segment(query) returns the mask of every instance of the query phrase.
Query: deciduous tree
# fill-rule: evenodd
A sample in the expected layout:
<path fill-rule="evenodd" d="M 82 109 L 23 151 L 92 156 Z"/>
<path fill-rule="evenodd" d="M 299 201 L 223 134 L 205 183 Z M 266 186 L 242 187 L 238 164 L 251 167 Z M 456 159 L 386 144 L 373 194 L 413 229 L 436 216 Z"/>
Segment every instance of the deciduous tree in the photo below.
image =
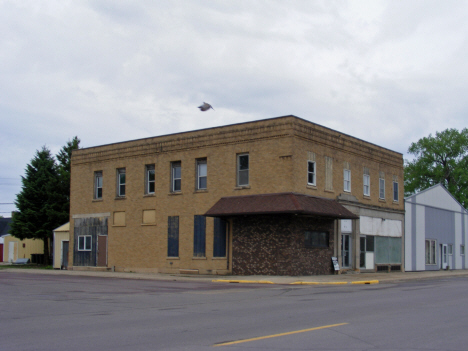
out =
<path fill-rule="evenodd" d="M 411 161 L 405 161 L 405 197 L 440 183 L 467 209 L 468 203 L 468 129 L 466 128 L 460 132 L 455 129 L 447 129 L 441 132 L 436 132 L 435 136 L 429 135 L 410 145 L 408 152 L 416 157 Z"/>

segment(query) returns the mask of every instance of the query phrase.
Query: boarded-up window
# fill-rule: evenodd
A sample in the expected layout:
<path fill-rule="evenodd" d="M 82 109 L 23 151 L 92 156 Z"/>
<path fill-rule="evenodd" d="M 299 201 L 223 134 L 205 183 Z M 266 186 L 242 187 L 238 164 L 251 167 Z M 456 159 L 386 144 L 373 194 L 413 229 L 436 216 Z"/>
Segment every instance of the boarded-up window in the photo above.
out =
<path fill-rule="evenodd" d="M 126 219 L 125 212 L 121 211 L 119 212 L 114 212 L 113 217 L 113 225 L 116 226 L 125 226 L 126 224 Z"/>
<path fill-rule="evenodd" d="M 156 221 L 156 211 L 154 210 L 143 210 L 143 220 L 142 218 L 143 224 L 154 224 Z"/>
<path fill-rule="evenodd" d="M 194 215 L 194 246 L 193 257 L 205 257 L 206 237 L 206 217 L 201 215 Z"/>
<path fill-rule="evenodd" d="M 169 216 L 168 219 L 168 257 L 178 257 L 179 255 L 179 217 L 177 216 Z"/>
<path fill-rule="evenodd" d="M 402 240 L 399 236 L 398 238 L 392 237 L 387 237 L 375 236 L 375 264 L 396 264 L 401 263 Z"/>
<path fill-rule="evenodd" d="M 333 160 L 331 157 L 325 156 L 325 190 L 333 191 Z"/>
<path fill-rule="evenodd" d="M 213 253 L 213 257 L 226 257 L 226 252 L 227 232 L 226 227 L 227 229 L 227 222 L 220 218 L 214 218 L 214 236 Z"/>
<path fill-rule="evenodd" d="M 305 231 L 305 247 L 317 247 L 328 248 L 329 246 L 329 233 L 327 232 L 311 231 Z"/>

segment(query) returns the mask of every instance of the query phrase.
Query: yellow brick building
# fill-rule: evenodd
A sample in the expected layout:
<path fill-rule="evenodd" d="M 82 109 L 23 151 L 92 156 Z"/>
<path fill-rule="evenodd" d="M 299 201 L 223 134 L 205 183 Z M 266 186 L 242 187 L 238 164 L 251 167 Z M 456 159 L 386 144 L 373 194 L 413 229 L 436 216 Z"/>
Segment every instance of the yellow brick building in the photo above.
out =
<path fill-rule="evenodd" d="M 72 156 L 71 178 L 70 255 L 74 269 L 85 267 L 104 267 L 118 271 L 183 272 L 206 274 L 326 274 L 334 272 L 330 257 L 338 257 L 342 270 L 401 269 L 403 255 L 402 250 L 404 208 L 403 199 L 403 159 L 401 154 L 293 116 L 269 119 L 75 150 Z"/>

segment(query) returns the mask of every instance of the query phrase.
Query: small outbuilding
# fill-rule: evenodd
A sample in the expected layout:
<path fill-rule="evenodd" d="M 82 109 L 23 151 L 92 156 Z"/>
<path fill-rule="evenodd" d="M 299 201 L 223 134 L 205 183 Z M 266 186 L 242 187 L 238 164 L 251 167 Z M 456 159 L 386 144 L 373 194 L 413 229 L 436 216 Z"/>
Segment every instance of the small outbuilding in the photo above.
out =
<path fill-rule="evenodd" d="M 467 257 L 465 249 L 468 238 L 468 212 L 442 185 L 438 184 L 405 199 L 405 271 L 412 271 L 437 270 L 444 269 L 464 269 L 468 267 Z"/>
<path fill-rule="evenodd" d="M 10 234 L 6 234 L 8 235 L 3 236 L 4 242 L 4 249 L 3 262 L 8 262 L 12 263 L 19 259 L 30 259 L 33 263 L 32 255 L 44 253 L 43 242 L 42 240 L 28 239 L 21 240 L 15 237 Z"/>
<path fill-rule="evenodd" d="M 53 232 L 54 235 L 53 266 L 54 269 L 68 269 L 69 238 L 70 224 L 69 222 L 57 228 Z"/>

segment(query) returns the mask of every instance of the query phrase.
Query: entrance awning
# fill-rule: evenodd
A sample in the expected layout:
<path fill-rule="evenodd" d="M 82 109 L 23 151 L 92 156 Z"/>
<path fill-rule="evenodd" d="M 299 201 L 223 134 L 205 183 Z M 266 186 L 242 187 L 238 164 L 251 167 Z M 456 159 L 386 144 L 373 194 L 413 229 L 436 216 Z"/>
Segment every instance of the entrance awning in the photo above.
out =
<path fill-rule="evenodd" d="M 275 214 L 290 214 L 311 215 L 341 219 L 356 219 L 360 218 L 351 212 L 334 200 L 290 192 L 288 193 L 281 193 L 223 197 L 212 207 L 205 213 L 205 216 L 214 217 L 226 217 L 246 215 Z"/>

